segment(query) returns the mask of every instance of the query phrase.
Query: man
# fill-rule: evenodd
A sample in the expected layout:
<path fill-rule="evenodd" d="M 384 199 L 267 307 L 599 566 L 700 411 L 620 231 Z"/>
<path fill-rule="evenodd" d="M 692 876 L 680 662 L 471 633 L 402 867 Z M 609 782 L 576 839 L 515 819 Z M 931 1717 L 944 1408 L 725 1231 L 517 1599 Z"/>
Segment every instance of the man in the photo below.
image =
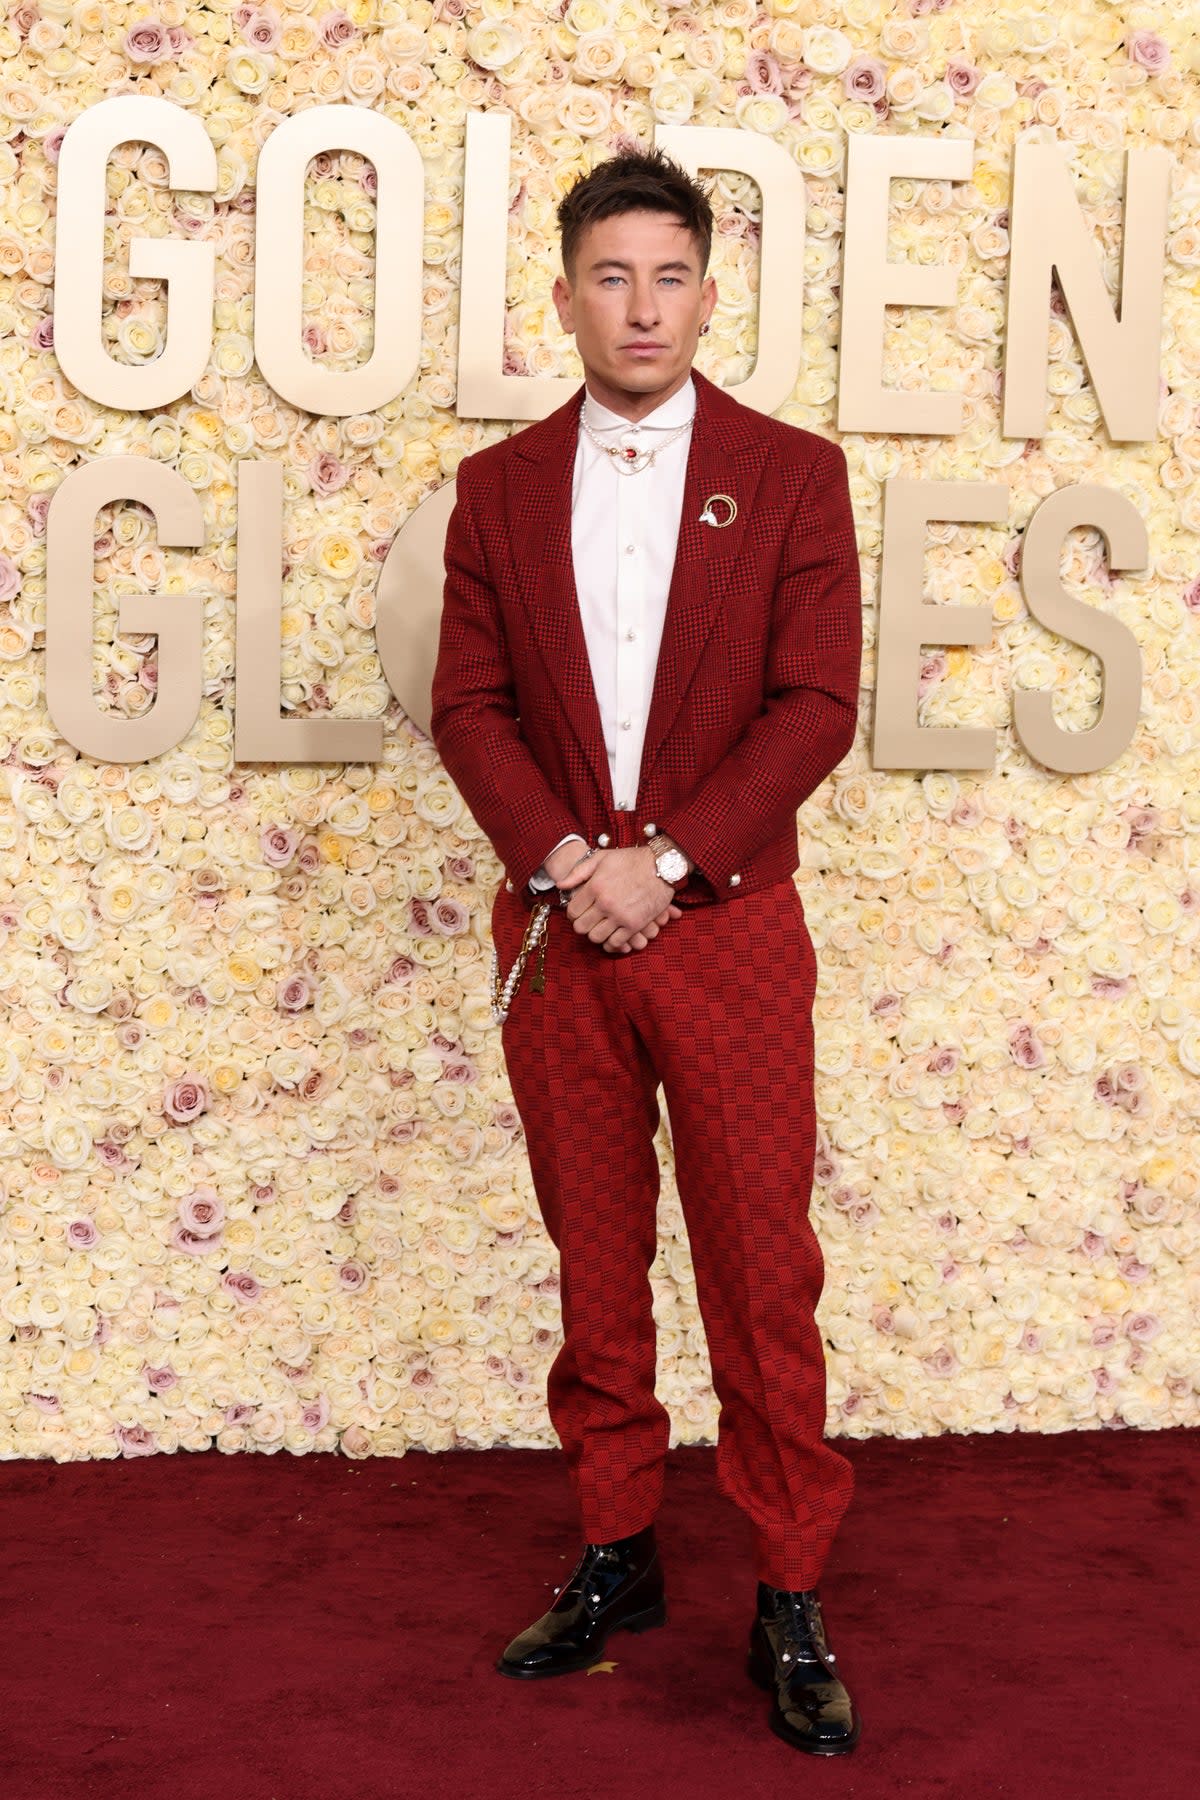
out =
<path fill-rule="evenodd" d="M 812 1025 L 816 964 L 797 887 L 797 810 L 853 744 L 861 654 L 860 586 L 844 456 L 830 441 L 751 411 L 690 366 L 718 298 L 707 269 L 713 220 L 705 190 L 659 150 L 618 153 L 578 181 L 558 206 L 564 271 L 552 294 L 585 368 L 585 385 L 549 417 L 463 460 L 447 537 L 444 603 L 431 728 L 444 764 L 508 870 L 492 908 L 497 1016 L 540 1209 L 560 1256 L 564 1342 L 548 1376 L 548 1405 L 580 1507 L 585 1548 L 552 1607 L 499 1656 L 502 1673 L 530 1679 L 590 1667 L 618 1625 L 637 1632 L 665 1622 L 664 1586 L 654 1536 L 670 1422 L 658 1398 L 649 1268 L 656 1252 L 658 1089 L 662 1084 L 720 1415 L 716 1477 L 753 1523 L 758 1585 L 747 1670 L 772 1696 L 770 1725 L 788 1743 L 823 1754 L 852 1749 L 861 1724 L 827 1645 L 816 1584 L 854 1485 L 850 1464 L 823 1441 L 826 1368 L 814 1315 L 825 1267 L 808 1215 L 815 1138 Z"/>

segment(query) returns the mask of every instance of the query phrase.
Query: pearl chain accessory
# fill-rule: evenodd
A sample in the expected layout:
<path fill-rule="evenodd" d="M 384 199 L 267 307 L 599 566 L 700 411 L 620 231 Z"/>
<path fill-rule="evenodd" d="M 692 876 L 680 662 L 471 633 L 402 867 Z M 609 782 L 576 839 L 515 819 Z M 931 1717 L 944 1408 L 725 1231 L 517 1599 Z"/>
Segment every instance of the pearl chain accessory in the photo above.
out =
<path fill-rule="evenodd" d="M 531 984 L 532 992 L 543 993 L 545 988 L 544 969 L 545 948 L 551 902 L 544 899 L 533 908 L 516 960 L 506 980 L 501 987 L 497 949 L 493 940 L 491 964 L 491 987 L 493 1022 L 501 1025 L 507 1017 L 512 998 L 519 983 L 529 955 L 535 947 L 539 950 L 537 965 Z M 572 866 L 572 870 L 596 853 L 594 847 L 588 847 Z M 558 896 L 560 903 L 565 906 L 569 895 L 560 889 Z"/>
<path fill-rule="evenodd" d="M 690 429 L 694 420 L 690 418 L 667 435 L 651 450 L 639 451 L 634 443 L 624 441 L 624 437 L 631 434 L 632 428 L 628 428 L 621 442 L 616 445 L 605 444 L 598 438 L 585 413 L 581 411 L 580 419 L 585 431 L 595 445 L 612 459 L 620 472 L 625 473 L 637 472 L 653 463 L 658 453 Z"/>

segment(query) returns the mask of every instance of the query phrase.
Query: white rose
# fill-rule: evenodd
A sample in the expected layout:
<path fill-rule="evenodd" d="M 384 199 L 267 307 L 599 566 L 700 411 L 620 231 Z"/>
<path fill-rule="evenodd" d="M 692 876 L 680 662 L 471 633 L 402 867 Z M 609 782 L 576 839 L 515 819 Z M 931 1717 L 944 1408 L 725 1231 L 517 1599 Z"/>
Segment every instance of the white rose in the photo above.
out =
<path fill-rule="evenodd" d="M 854 47 L 848 36 L 838 29 L 819 26 L 806 29 L 803 34 L 803 61 L 816 73 L 828 76 L 840 74 L 849 63 Z"/>

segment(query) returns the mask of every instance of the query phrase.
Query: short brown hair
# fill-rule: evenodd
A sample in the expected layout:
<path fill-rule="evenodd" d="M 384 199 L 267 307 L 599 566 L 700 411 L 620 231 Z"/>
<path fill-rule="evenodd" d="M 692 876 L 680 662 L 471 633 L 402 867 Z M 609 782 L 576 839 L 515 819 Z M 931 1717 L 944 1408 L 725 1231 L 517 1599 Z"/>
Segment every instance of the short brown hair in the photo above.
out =
<path fill-rule="evenodd" d="M 660 149 L 636 147 L 619 151 L 578 179 L 558 204 L 557 217 L 561 232 L 561 255 L 566 278 L 573 282 L 576 257 L 582 235 L 588 226 L 602 219 L 635 210 L 654 210 L 677 216 L 696 243 L 700 256 L 700 271 L 702 279 L 707 271 L 713 231 L 713 213 L 707 189 Z"/>

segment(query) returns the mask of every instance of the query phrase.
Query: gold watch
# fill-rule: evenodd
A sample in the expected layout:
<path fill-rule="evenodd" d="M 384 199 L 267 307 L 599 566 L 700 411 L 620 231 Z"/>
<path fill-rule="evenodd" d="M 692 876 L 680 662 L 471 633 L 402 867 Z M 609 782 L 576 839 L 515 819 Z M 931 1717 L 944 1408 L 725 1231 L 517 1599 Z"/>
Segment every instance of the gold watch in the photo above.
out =
<path fill-rule="evenodd" d="M 675 888 L 679 886 L 687 879 L 689 871 L 688 860 L 666 834 L 660 833 L 649 840 L 649 846 L 654 853 L 656 871 L 659 877 Z"/>

